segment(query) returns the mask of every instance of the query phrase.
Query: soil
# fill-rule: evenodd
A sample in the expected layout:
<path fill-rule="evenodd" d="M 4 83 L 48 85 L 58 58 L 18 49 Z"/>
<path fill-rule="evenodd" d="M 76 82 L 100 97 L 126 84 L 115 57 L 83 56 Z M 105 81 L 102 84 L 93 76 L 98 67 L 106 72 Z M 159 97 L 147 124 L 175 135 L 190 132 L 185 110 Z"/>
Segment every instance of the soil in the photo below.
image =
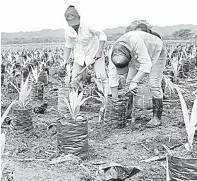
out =
<path fill-rule="evenodd" d="M 95 163 L 104 162 L 114 162 L 119 163 L 124 166 L 138 166 L 141 170 L 139 173 L 125 180 L 128 181 L 162 181 L 166 180 L 166 172 L 165 167 L 166 163 L 165 158 L 157 161 L 149 162 L 143 161 L 158 156 L 165 156 L 166 152 L 162 145 L 164 144 L 170 148 L 177 147 L 173 149 L 175 153 L 184 156 L 186 153 L 184 145 L 187 141 L 186 133 L 180 104 L 177 93 L 170 96 L 164 103 L 164 108 L 162 120 L 162 125 L 156 128 L 146 128 L 146 124 L 151 118 L 152 114 L 152 110 L 144 110 L 136 109 L 135 116 L 135 122 L 127 125 L 124 129 L 114 129 L 101 125 L 98 121 L 98 117 L 100 105 L 98 102 L 89 101 L 82 109 L 83 113 L 88 116 L 89 142 L 89 158 L 81 163 L 88 169 L 85 169 L 78 164 L 67 161 L 62 163 L 50 164 L 50 160 L 57 157 L 56 149 L 57 145 L 56 136 L 56 126 L 52 126 L 48 130 L 48 126 L 56 122 L 59 116 L 57 112 L 49 108 L 57 108 L 57 96 L 59 84 L 58 76 L 55 72 L 50 70 L 49 85 L 45 86 L 44 95 L 44 100 L 30 102 L 33 107 L 41 105 L 44 101 L 48 103 L 48 108 L 45 114 L 34 114 L 33 122 L 34 130 L 22 134 L 14 130 L 10 129 L 4 124 L 3 130 L 7 129 L 6 140 L 6 145 L 3 157 L 3 160 L 8 163 L 3 173 L 13 171 L 14 181 L 70 181 L 95 180 L 98 167 Z M 191 92 L 197 89 L 196 79 L 197 75 L 197 66 L 189 75 L 188 79 L 180 79 L 179 84 L 187 91 L 183 94 L 190 111 L 195 97 Z M 2 86 L 2 113 L 10 102 L 17 97 L 17 93 L 7 93 L 5 86 Z M 194 148 L 193 153 L 196 153 L 195 157 L 197 158 L 197 135 L 194 139 Z M 12 111 L 9 116 L 12 117 Z"/>

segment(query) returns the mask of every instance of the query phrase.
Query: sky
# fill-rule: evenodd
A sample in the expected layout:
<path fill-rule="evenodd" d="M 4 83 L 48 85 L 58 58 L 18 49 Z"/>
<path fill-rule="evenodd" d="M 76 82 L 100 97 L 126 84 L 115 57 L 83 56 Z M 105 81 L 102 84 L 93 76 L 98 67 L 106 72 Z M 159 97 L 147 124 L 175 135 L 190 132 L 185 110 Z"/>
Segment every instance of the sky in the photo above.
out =
<path fill-rule="evenodd" d="M 153 25 L 163 26 L 167 26 L 181 24 L 193 24 L 197 25 L 197 14 L 196 10 L 197 4 L 197 0 L 186 0 L 188 1 L 180 0 L 113 0 L 64 0 L 1 0 L 0 5 L 1 9 L 0 11 L 1 19 L 0 28 L 1 32 L 35 31 L 38 31 L 44 29 L 56 29 L 63 28 L 67 25 L 64 16 L 65 11 L 69 5 L 74 5 L 78 11 L 81 16 L 81 19 L 86 23 L 97 29 L 103 30 L 107 28 L 114 28 L 120 26 L 128 26 L 132 21 L 137 20 L 146 20 Z"/>

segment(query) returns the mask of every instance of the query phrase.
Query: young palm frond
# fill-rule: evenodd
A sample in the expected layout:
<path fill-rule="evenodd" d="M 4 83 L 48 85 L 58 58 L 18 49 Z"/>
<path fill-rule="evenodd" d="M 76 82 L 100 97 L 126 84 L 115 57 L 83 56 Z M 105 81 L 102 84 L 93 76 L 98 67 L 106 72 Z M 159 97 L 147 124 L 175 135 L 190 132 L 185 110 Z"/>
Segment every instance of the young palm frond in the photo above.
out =
<path fill-rule="evenodd" d="M 192 95 L 197 95 L 197 90 L 196 90 L 192 92 Z"/>
<path fill-rule="evenodd" d="M 1 125 L 2 125 L 9 112 L 11 108 L 15 102 L 15 99 L 8 107 L 4 113 L 3 114 L 1 118 Z M 5 133 L 1 133 L 1 159 L 3 154 L 4 153 L 5 145 Z M 5 162 L 1 161 L 1 174 L 2 176 L 2 172 L 6 164 Z"/>
<path fill-rule="evenodd" d="M 197 47 L 193 46 L 191 54 L 189 54 L 189 58 L 191 59 L 195 58 L 197 54 L 196 48 Z"/>
<path fill-rule="evenodd" d="M 92 97 L 88 97 L 84 99 L 82 99 L 83 97 L 83 90 L 79 95 L 78 92 L 78 88 L 75 92 L 74 88 L 71 92 L 70 90 L 69 97 L 68 99 L 64 97 L 64 101 L 69 110 L 71 116 L 73 120 L 76 120 L 80 112 L 80 108 L 82 104 L 90 98 Z"/>
<path fill-rule="evenodd" d="M 30 94 L 32 88 L 31 87 L 29 88 L 28 89 L 29 75 L 28 76 L 25 82 L 24 83 L 23 76 L 22 74 L 21 83 L 20 89 L 18 89 L 11 81 L 11 83 L 15 88 L 18 92 L 19 94 L 19 98 L 18 102 L 21 107 L 24 108 L 25 108 L 29 101 L 28 102 L 28 97 Z"/>
<path fill-rule="evenodd" d="M 34 68 L 31 67 L 33 78 L 34 83 L 37 83 L 38 81 L 38 80 L 40 73 L 37 66 Z"/>
<path fill-rule="evenodd" d="M 170 58 L 171 62 L 171 63 L 173 70 L 175 76 L 178 76 L 178 69 L 179 61 L 178 57 L 173 57 L 171 60 Z"/>
<path fill-rule="evenodd" d="M 94 80 L 96 84 L 99 91 L 101 91 L 101 92 L 100 94 L 97 90 L 96 93 L 98 94 L 99 98 L 95 97 L 94 98 L 101 102 L 104 107 L 106 106 L 108 98 L 107 91 L 106 93 L 105 88 L 104 79 L 103 78 L 99 79 L 95 79 L 94 77 Z"/>
<path fill-rule="evenodd" d="M 172 93 L 175 94 L 175 90 L 178 88 L 181 92 L 184 92 L 184 90 L 180 88 L 180 86 L 174 83 L 168 78 L 164 75 L 163 77 L 165 82 L 165 89 L 168 89 L 170 93 L 171 96 Z"/>
<path fill-rule="evenodd" d="M 180 90 L 177 87 L 176 89 L 177 91 L 180 99 L 182 111 L 184 119 L 187 135 L 188 141 L 189 142 L 185 144 L 185 147 L 187 151 L 192 151 L 193 145 L 193 141 L 195 132 L 197 129 L 197 125 L 196 127 L 197 121 L 197 96 L 196 96 L 193 106 L 190 118 L 189 116 L 187 106 L 184 99 L 182 94 Z"/>
<path fill-rule="evenodd" d="M 13 105 L 16 101 L 15 99 L 8 107 L 3 114 L 1 118 L 1 125 L 2 125 L 10 110 Z"/>

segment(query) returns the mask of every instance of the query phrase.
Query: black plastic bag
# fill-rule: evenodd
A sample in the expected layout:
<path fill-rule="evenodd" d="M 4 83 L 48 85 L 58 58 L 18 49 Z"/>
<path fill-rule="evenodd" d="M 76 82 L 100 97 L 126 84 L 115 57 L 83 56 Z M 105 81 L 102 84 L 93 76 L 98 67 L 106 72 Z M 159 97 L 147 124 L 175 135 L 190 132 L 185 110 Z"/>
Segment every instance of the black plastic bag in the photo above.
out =
<path fill-rule="evenodd" d="M 167 173 L 167 180 L 170 181 L 197 181 L 197 158 L 185 159 L 187 158 L 180 158 L 168 155 L 167 156 L 167 166 L 168 164 Z"/>
<path fill-rule="evenodd" d="M 111 163 L 103 165 L 102 165 L 99 170 L 97 174 L 99 178 L 100 179 L 106 181 L 122 181 L 140 172 L 141 170 L 139 168 L 132 166 L 123 166 L 117 163 Z"/>

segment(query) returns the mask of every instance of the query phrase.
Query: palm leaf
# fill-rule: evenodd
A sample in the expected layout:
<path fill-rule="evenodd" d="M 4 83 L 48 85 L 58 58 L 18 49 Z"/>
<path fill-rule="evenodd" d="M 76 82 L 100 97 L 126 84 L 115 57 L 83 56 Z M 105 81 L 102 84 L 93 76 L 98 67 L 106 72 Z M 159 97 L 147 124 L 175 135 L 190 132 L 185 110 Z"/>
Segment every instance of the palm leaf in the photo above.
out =
<path fill-rule="evenodd" d="M 31 67 L 32 72 L 35 84 L 38 80 L 38 79 L 40 72 L 38 72 L 38 68 L 37 65 L 34 69 Z"/>
<path fill-rule="evenodd" d="M 84 98 L 80 103 L 79 106 L 83 105 L 84 103 L 85 102 L 93 96 L 89 96 L 91 97 Z"/>
<path fill-rule="evenodd" d="M 22 84 L 23 80 L 23 75 L 22 77 L 21 88 L 21 92 L 19 94 L 19 101 L 22 103 L 25 108 L 25 104 L 26 100 L 28 97 L 31 91 L 31 86 L 28 90 L 29 75 L 28 76 L 25 82 L 23 83 Z"/>
<path fill-rule="evenodd" d="M 192 110 L 191 115 L 190 123 L 192 127 L 195 127 L 197 123 L 197 96 L 196 96 L 193 106 Z"/>
<path fill-rule="evenodd" d="M 177 76 L 178 74 L 178 57 L 173 57 L 171 60 L 172 67 L 175 75 Z"/>
<path fill-rule="evenodd" d="M 1 133 L 1 158 L 4 152 L 5 146 L 5 134 L 3 133 Z"/>
<path fill-rule="evenodd" d="M 74 110 L 74 98 L 75 100 L 74 96 L 74 92 L 73 94 L 74 90 L 72 90 L 69 94 L 69 96 L 70 106 L 73 114 Z"/>
<path fill-rule="evenodd" d="M 183 115 L 186 128 L 187 133 L 189 133 L 190 129 L 190 125 L 189 122 L 190 124 L 189 117 L 187 106 L 183 97 L 182 94 L 178 88 L 177 87 L 177 91 L 180 99 L 182 111 Z"/>
<path fill-rule="evenodd" d="M 71 115 L 73 115 L 73 112 L 71 107 L 67 99 L 64 97 L 64 99 L 63 99 L 66 104 L 66 105 L 68 108 Z"/>
<path fill-rule="evenodd" d="M 83 97 L 83 91 L 79 93 L 81 94 L 78 95 L 77 101 L 77 105 L 80 105 L 80 103 Z"/>
<path fill-rule="evenodd" d="M 1 126 L 7 116 L 11 108 L 16 101 L 15 99 L 8 107 L 3 114 L 1 118 Z"/>
<path fill-rule="evenodd" d="M 95 97 L 93 98 L 99 101 L 99 102 L 103 103 L 103 99 L 101 98 Z"/>
<path fill-rule="evenodd" d="M 105 104 L 105 98 L 102 94 L 97 91 L 96 92 L 99 96 L 102 101 L 102 104 Z"/>
<path fill-rule="evenodd" d="M 79 114 L 80 110 L 80 106 L 78 105 L 77 105 L 74 111 L 73 116 L 74 121 L 76 119 L 78 114 Z"/>
<path fill-rule="evenodd" d="M 104 90 L 102 82 L 94 78 L 94 80 L 99 90 L 103 93 L 104 93 Z"/>
<path fill-rule="evenodd" d="M 11 82 L 9 83 L 16 89 L 19 94 L 20 92 L 20 90 Z"/>
<path fill-rule="evenodd" d="M 182 111 L 184 119 L 186 130 L 188 137 L 188 142 L 185 146 L 185 148 L 189 151 L 190 151 L 192 150 L 193 136 L 194 138 L 195 128 L 194 125 L 193 127 L 190 121 L 187 107 L 184 99 L 182 95 L 182 94 L 178 88 L 177 87 L 177 91 L 180 99 Z M 194 115 L 196 116 L 195 114 L 191 115 L 194 116 Z M 196 102 L 195 105 L 196 107 Z"/>

